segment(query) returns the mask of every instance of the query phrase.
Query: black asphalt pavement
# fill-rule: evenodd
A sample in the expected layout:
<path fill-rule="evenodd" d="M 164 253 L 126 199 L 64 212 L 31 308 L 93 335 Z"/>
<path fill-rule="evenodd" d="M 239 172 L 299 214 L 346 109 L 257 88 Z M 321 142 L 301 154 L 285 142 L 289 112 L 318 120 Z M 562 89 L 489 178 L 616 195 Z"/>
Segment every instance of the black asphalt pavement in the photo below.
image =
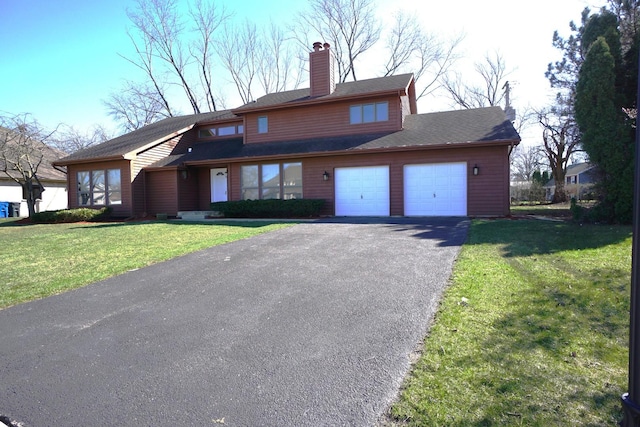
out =
<path fill-rule="evenodd" d="M 468 221 L 462 218 L 416 219 L 336 219 L 307 223 L 201 251 L 102 281 L 84 288 L 0 311 L 0 415 L 30 426 L 373 426 L 394 398 L 409 367 L 409 357 L 424 338 L 468 228 Z"/>

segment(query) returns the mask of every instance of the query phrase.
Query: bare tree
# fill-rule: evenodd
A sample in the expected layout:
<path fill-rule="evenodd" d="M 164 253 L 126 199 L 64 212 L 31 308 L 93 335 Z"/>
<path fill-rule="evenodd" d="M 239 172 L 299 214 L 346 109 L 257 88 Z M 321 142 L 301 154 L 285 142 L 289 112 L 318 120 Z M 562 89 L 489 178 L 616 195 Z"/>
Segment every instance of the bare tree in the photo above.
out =
<path fill-rule="evenodd" d="M 415 15 L 409 15 L 401 10 L 395 14 L 394 23 L 387 35 L 385 41 L 386 48 L 388 52 L 388 59 L 384 67 L 384 77 L 404 72 L 413 72 L 416 84 L 418 86 L 417 99 L 430 94 L 439 87 L 439 81 L 448 71 L 457 58 L 455 51 L 457 47 L 463 39 L 462 35 L 448 43 L 438 39 L 435 35 L 427 33 L 423 28 Z"/>
<path fill-rule="evenodd" d="M 290 89 L 298 87 L 302 75 L 303 63 L 299 58 L 292 54 L 292 47 L 282 30 L 272 23 L 267 27 L 261 29 L 247 20 L 242 27 L 225 27 L 222 37 L 219 42 L 219 52 L 223 65 L 229 73 L 236 87 L 238 93 L 243 103 L 251 102 L 256 96 Z"/>
<path fill-rule="evenodd" d="M 534 174 L 543 164 L 543 158 L 544 156 L 542 147 L 538 146 L 525 146 L 521 144 L 514 149 L 511 154 L 511 168 L 513 180 L 530 182 Z"/>
<path fill-rule="evenodd" d="M 196 1 L 195 9 L 191 9 L 190 14 L 191 18 L 196 24 L 195 29 L 198 36 L 192 44 L 190 52 L 197 64 L 199 69 L 199 73 L 208 110 L 213 111 L 217 111 L 217 97 L 214 93 L 212 85 L 213 83 L 213 76 L 212 72 L 213 64 L 214 47 L 215 43 L 213 37 L 217 30 L 231 15 L 227 13 L 225 9 L 218 10 L 214 2 L 205 3 L 201 0 Z"/>
<path fill-rule="evenodd" d="M 580 140 L 578 128 L 572 115 L 563 114 L 553 109 L 544 111 L 539 111 L 538 116 L 539 123 L 542 127 L 543 147 L 544 154 L 548 160 L 551 171 L 551 175 L 555 182 L 555 191 L 552 201 L 554 203 L 559 203 L 568 201 L 564 186 L 567 166 L 569 161 L 575 153 L 580 152 Z"/>
<path fill-rule="evenodd" d="M 28 114 L 20 114 L 18 115 L 8 115 L 0 117 L 0 172 L 21 186 L 28 206 L 29 218 L 35 214 L 35 205 L 44 188 L 38 176 L 38 172 L 41 167 L 46 167 L 52 159 L 51 153 L 52 149 L 44 143 L 53 134 L 44 131 L 40 124 Z"/>
<path fill-rule="evenodd" d="M 136 0 L 136 8 L 127 12 L 133 27 L 127 32 L 136 53 L 133 57 L 122 57 L 144 73 L 145 83 L 126 82 L 124 90 L 113 93 L 105 103 L 110 114 L 117 120 L 122 122 L 124 129 L 131 130 L 165 117 L 173 116 L 176 112 L 169 95 L 169 87 L 174 86 L 180 87 L 195 114 L 205 110 L 216 111 L 218 101 L 213 88 L 213 71 L 215 52 L 214 35 L 218 29 L 230 16 L 224 9 L 217 8 L 215 4 L 197 0 L 189 12 L 189 22 L 194 22 L 193 27 L 188 27 L 178 9 L 179 0 Z M 135 106 L 142 109 L 142 113 L 127 111 L 128 106 Z"/>
<path fill-rule="evenodd" d="M 506 64 L 503 58 L 498 52 L 494 52 L 493 56 L 486 54 L 483 62 L 479 62 L 475 64 L 475 69 L 477 77 L 479 77 L 480 84 L 464 83 L 469 80 L 467 76 L 463 79 L 459 73 L 455 73 L 454 78 L 448 77 L 444 79 L 444 87 L 455 104 L 465 109 L 477 108 L 500 105 L 505 100 L 505 93 L 503 90 L 507 78 L 511 71 L 507 69 Z"/>
<path fill-rule="evenodd" d="M 138 129 L 161 119 L 172 116 L 171 110 L 167 110 L 168 106 L 161 94 L 162 90 L 159 92 L 155 83 L 149 85 L 127 81 L 122 89 L 118 92 L 112 92 L 109 96 L 103 103 L 107 109 L 109 115 L 118 123 L 124 132 L 129 132 Z"/>
<path fill-rule="evenodd" d="M 59 127 L 57 132 L 48 140 L 48 145 L 68 154 L 73 153 L 77 151 L 107 141 L 113 137 L 102 125 L 95 125 L 91 128 L 85 131 L 80 130 L 72 126 L 63 124 Z"/>
<path fill-rule="evenodd" d="M 229 72 L 236 87 L 238 93 L 243 103 L 247 103 L 253 100 L 253 88 L 256 77 L 257 69 L 257 50 L 258 38 L 256 25 L 246 21 L 243 27 L 237 28 L 226 26 L 220 42 L 220 55 L 223 65 Z"/>
<path fill-rule="evenodd" d="M 292 53 L 295 48 L 282 30 L 272 22 L 267 29 L 262 32 L 262 39 L 264 43 L 264 48 L 258 50 L 259 58 L 257 73 L 258 79 L 264 93 L 270 93 L 297 88 L 300 84 L 303 73 L 304 63 L 298 56 Z"/>
<path fill-rule="evenodd" d="M 374 0 L 309 0 L 308 10 L 298 14 L 293 29 L 296 38 L 303 46 L 308 47 L 314 42 L 320 40 L 330 42 L 336 58 L 339 82 L 345 82 L 350 78 L 357 81 L 356 66 L 358 57 L 371 48 L 380 39 L 381 25 L 375 15 L 375 5 Z M 313 40 L 308 39 L 311 35 Z"/>

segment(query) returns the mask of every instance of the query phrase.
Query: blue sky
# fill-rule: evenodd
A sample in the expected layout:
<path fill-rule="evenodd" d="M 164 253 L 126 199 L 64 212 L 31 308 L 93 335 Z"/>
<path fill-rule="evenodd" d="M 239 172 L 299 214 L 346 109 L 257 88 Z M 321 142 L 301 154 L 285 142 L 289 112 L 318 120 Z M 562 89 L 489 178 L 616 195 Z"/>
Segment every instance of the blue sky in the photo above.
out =
<path fill-rule="evenodd" d="M 0 82 L 0 111 L 12 113 L 30 113 L 45 126 L 51 128 L 62 122 L 83 130 L 96 123 L 112 129 L 116 126 L 107 115 L 102 102 L 110 92 L 119 88 L 123 79 L 135 77 L 137 70 L 120 56 L 131 54 L 131 44 L 125 32 L 129 22 L 125 9 L 134 7 L 134 0 L 0 0 Z M 539 0 L 535 2 L 515 2 L 511 0 L 459 0 L 451 3 L 438 0 L 415 0 L 404 4 L 407 10 L 418 15 L 427 30 L 446 36 L 461 33 L 466 35 L 460 51 L 465 58 L 455 68 L 469 74 L 474 61 L 481 60 L 485 53 L 498 49 L 513 72 L 510 78 L 514 83 L 513 103 L 541 105 L 551 95 L 544 74 L 548 62 L 559 58 L 559 54 L 551 45 L 552 32 L 557 29 L 563 34 L 569 34 L 568 24 L 570 20 L 579 20 L 581 10 L 588 5 L 594 10 L 606 3 L 583 0 Z M 236 23 L 248 19 L 260 23 L 272 19 L 277 23 L 287 22 L 304 4 L 302 0 L 261 1 L 251 0 L 217 0 L 217 4 L 224 5 L 234 13 Z M 420 104 L 420 113 L 450 108 L 449 100 L 435 97 Z M 380 16 L 387 18 L 401 3 L 395 0 L 378 0 Z M 232 94 L 234 90 L 230 82 L 225 92 Z M 376 52 L 371 52 L 367 59 L 373 60 Z M 238 105 L 231 100 L 230 107 Z M 359 78 L 376 76 L 371 74 Z"/>

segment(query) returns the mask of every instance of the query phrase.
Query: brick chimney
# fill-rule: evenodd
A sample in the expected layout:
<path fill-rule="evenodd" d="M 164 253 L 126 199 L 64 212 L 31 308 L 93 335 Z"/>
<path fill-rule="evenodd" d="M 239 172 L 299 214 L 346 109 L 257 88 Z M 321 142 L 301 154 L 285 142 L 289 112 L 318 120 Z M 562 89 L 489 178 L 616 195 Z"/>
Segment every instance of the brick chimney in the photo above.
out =
<path fill-rule="evenodd" d="M 310 73 L 310 87 L 311 97 L 325 96 L 331 94 L 335 88 L 335 81 L 334 66 L 335 60 L 332 52 L 329 43 L 324 43 L 324 45 L 316 41 L 313 45 L 313 51 L 309 53 Z"/>

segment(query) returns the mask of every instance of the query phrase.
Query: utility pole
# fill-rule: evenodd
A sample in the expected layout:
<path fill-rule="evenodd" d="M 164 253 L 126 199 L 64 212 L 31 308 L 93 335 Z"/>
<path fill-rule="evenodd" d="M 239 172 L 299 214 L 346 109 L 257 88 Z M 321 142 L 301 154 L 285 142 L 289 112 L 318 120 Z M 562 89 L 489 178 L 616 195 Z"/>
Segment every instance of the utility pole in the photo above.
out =
<path fill-rule="evenodd" d="M 635 166 L 633 228 L 632 261 L 629 339 L 629 375 L 628 392 L 622 395 L 622 403 L 624 415 L 621 427 L 640 427 L 640 362 L 640 310 L 640 238 L 639 234 L 640 228 L 640 136 L 638 108 L 640 104 L 640 72 L 638 78 L 638 89 L 636 107 L 636 149 Z"/>

